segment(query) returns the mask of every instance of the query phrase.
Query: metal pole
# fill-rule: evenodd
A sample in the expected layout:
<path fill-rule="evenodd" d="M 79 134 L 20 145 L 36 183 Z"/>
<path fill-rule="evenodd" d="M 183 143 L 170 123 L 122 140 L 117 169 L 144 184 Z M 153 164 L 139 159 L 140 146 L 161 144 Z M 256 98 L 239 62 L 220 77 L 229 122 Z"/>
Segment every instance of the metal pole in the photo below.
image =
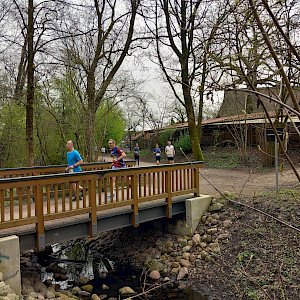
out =
<path fill-rule="evenodd" d="M 276 176 L 276 194 L 278 195 L 279 190 L 278 189 L 278 154 L 277 139 L 276 134 L 275 136 L 275 160 Z"/>

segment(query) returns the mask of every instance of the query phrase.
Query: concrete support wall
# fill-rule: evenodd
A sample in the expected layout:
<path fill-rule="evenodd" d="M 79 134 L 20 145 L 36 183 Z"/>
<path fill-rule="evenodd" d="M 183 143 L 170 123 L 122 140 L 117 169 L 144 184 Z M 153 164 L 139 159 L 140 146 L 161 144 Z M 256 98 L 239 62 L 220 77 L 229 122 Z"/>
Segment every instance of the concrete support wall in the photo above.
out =
<path fill-rule="evenodd" d="M 2 272 L 4 276 L 4 280 L 7 285 L 13 290 L 16 295 L 21 295 L 21 285 L 20 262 L 20 255 L 19 238 L 14 235 L 8 237 L 0 238 L 0 272 Z"/>
<path fill-rule="evenodd" d="M 186 211 L 186 215 L 185 219 L 176 220 L 175 222 L 170 221 L 168 228 L 169 232 L 174 234 L 185 235 L 192 235 L 199 224 L 200 221 L 203 214 L 207 211 L 212 199 L 212 196 L 206 195 L 200 195 L 199 197 L 195 197 L 185 200 Z"/>

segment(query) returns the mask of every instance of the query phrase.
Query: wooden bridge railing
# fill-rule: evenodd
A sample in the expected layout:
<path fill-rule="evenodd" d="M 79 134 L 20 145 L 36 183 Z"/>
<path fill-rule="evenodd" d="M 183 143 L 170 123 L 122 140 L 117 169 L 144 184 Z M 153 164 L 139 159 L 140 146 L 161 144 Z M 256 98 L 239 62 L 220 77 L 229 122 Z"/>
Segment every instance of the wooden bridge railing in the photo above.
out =
<path fill-rule="evenodd" d="M 81 215 L 89 216 L 90 222 L 90 235 L 94 237 L 97 233 L 97 212 L 104 210 L 131 205 L 133 209 L 132 220 L 133 226 L 138 226 L 138 213 L 139 203 L 160 199 L 165 199 L 167 203 L 166 216 L 170 218 L 172 214 L 172 197 L 192 193 L 199 196 L 199 174 L 190 163 L 180 163 L 178 164 L 128 168 L 112 170 L 96 170 L 77 173 L 68 173 L 0 179 L 0 230 L 30 224 L 36 224 L 37 242 L 37 249 L 43 249 L 45 240 L 44 236 L 45 230 L 48 221 Z M 78 183 L 76 187 L 76 191 L 72 191 L 72 182 L 79 183 L 83 188 L 83 194 L 81 200 Z M 5 201 L 4 192 L 9 191 L 9 200 Z M 202 166 L 202 162 L 194 162 L 197 169 Z M 26 193 L 26 200 L 22 196 L 22 190 Z"/>

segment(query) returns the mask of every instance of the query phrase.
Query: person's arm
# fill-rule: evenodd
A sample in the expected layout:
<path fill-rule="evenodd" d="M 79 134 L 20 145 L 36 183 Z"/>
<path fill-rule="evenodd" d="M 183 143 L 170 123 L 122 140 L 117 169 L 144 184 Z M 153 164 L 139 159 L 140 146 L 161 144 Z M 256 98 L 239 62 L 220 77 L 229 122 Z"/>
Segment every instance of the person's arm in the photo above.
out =
<path fill-rule="evenodd" d="M 80 166 L 83 162 L 82 158 L 81 160 L 80 160 L 74 164 L 69 167 L 68 169 L 74 169 L 76 167 Z"/>
<path fill-rule="evenodd" d="M 167 149 L 165 147 L 165 154 L 167 154 Z"/>
<path fill-rule="evenodd" d="M 119 156 L 118 161 L 126 157 L 126 156 L 125 152 L 121 152 L 123 153 Z"/>
<path fill-rule="evenodd" d="M 175 149 L 173 147 L 173 156 L 175 156 Z"/>

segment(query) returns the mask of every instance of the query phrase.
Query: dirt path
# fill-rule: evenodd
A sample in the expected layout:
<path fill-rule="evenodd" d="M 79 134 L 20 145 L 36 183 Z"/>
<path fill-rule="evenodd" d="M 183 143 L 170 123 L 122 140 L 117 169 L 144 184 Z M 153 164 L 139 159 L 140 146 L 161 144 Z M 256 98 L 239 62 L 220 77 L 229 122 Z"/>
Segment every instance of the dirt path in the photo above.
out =
<path fill-rule="evenodd" d="M 251 173 L 245 170 L 225 169 L 218 168 L 218 169 L 207 168 L 203 167 L 200 172 L 222 192 L 227 191 L 236 195 L 239 195 L 242 188 L 242 195 L 252 196 L 268 192 L 274 192 L 276 188 L 276 184 L 275 171 L 254 171 Z M 300 185 L 296 177 L 291 169 L 285 169 L 279 176 L 279 189 L 282 190 L 291 189 L 296 187 L 300 188 Z M 206 181 L 200 176 L 200 190 L 202 194 L 217 194 L 216 190 Z M 140 166 L 148 166 L 153 165 L 152 163 L 142 162 L 141 161 Z M 300 168 L 298 165 L 297 169 L 300 174 Z"/>

